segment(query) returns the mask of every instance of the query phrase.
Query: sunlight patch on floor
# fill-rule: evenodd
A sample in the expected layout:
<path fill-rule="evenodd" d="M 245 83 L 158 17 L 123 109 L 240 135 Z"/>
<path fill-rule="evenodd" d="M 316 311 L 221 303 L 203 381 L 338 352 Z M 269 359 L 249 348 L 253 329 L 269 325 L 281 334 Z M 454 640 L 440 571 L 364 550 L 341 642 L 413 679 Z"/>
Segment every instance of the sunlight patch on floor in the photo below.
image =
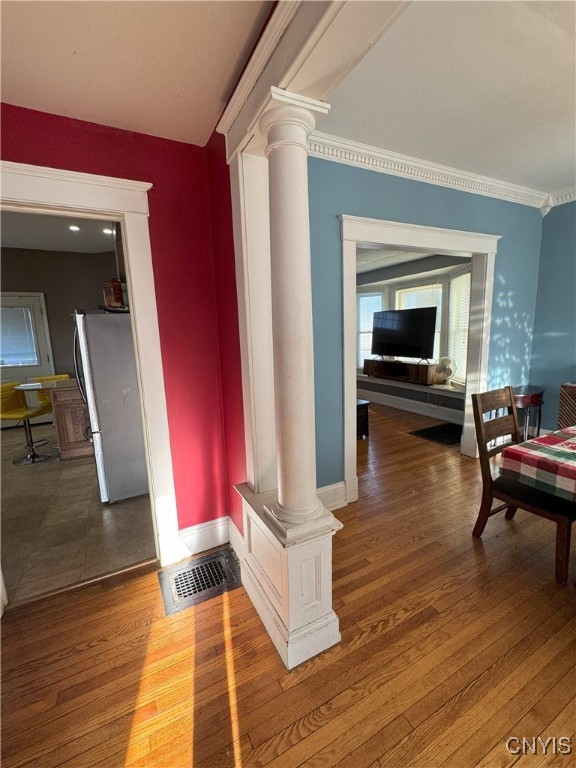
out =
<path fill-rule="evenodd" d="M 234 653 L 233 649 L 230 616 L 229 593 L 224 593 L 222 597 L 223 601 L 223 617 L 225 649 L 225 658 L 228 688 L 230 718 L 232 741 L 234 753 L 234 768 L 241 768 L 242 764 L 237 700 L 235 670 L 234 665 Z"/>

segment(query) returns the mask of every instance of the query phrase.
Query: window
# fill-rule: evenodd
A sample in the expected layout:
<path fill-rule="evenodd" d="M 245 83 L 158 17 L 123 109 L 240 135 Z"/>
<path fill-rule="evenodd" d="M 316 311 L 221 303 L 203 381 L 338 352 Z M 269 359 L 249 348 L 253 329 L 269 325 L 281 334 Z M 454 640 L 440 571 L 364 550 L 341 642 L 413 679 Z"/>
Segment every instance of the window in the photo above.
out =
<path fill-rule="evenodd" d="M 357 299 L 357 368 L 363 369 L 364 359 L 370 357 L 371 352 L 373 321 L 373 313 L 382 310 L 382 293 L 377 294 L 358 294 Z"/>
<path fill-rule="evenodd" d="M 16 366 L 35 366 L 40 364 L 36 341 L 31 307 L 26 306 L 18 307 L 9 307 L 3 306 L 1 310 L 1 352 L 0 365 L 9 367 Z"/>
<path fill-rule="evenodd" d="M 433 356 L 436 360 L 440 355 L 443 286 L 439 283 L 416 286 L 404 288 L 395 291 L 395 309 L 407 309 L 437 306 L 436 325 Z"/>
<path fill-rule="evenodd" d="M 448 326 L 448 338 L 447 353 L 455 362 L 455 374 L 452 380 L 464 384 L 466 379 L 467 365 L 467 354 L 469 319 L 471 274 L 467 272 L 450 280 L 450 296 Z"/>

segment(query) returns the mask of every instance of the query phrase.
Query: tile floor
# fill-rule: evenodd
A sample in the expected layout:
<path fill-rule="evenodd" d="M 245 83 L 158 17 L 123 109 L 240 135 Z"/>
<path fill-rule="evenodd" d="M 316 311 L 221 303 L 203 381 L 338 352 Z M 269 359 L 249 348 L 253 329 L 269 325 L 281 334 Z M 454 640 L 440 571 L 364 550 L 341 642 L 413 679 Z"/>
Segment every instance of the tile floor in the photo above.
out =
<path fill-rule="evenodd" d="M 49 444 L 37 448 L 37 453 L 53 453 L 54 459 L 33 465 L 16 466 L 11 463 L 13 459 L 25 454 L 23 428 L 3 429 L 1 435 L 1 565 L 10 603 L 16 602 L 116 571 L 135 564 L 155 558 L 153 526 L 148 495 L 112 504 L 102 504 L 99 498 L 95 464 L 92 458 L 60 461 L 57 450 L 49 447 L 57 440 L 52 425 L 33 426 L 33 436 L 36 441 L 47 438 Z"/>

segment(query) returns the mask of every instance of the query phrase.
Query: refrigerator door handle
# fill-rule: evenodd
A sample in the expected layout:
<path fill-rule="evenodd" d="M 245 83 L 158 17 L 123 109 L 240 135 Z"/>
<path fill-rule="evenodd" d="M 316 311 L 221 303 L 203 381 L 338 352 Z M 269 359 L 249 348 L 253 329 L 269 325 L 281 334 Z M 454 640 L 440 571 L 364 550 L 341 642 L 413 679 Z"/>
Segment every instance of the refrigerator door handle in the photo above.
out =
<path fill-rule="evenodd" d="M 86 395 L 84 390 L 82 373 L 80 369 L 78 358 L 79 345 L 78 334 L 78 330 L 76 326 L 74 328 L 73 353 L 73 359 L 75 374 L 81 396 L 85 404 L 87 405 L 87 400 Z"/>
<path fill-rule="evenodd" d="M 77 312 L 75 315 L 75 369 L 77 373 L 78 384 L 83 398 L 88 410 L 90 425 L 90 430 L 92 434 L 100 431 L 97 407 L 92 381 L 92 374 L 85 322 L 85 314 Z"/>

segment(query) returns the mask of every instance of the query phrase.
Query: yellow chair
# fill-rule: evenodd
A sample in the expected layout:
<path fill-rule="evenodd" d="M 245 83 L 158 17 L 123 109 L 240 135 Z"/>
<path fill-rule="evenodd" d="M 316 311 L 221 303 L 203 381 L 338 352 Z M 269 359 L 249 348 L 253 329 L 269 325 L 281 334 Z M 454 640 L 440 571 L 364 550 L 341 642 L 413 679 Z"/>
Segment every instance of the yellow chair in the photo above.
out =
<path fill-rule="evenodd" d="M 56 375 L 42 376 L 29 378 L 29 381 L 33 383 L 37 383 L 49 381 L 61 380 L 65 380 L 70 378 L 69 374 L 58 374 Z M 49 410 L 48 412 L 52 410 L 52 402 L 50 393 L 46 391 L 38 390 L 37 394 L 39 405 L 49 406 Z"/>
<path fill-rule="evenodd" d="M 33 464 L 50 459 L 52 455 L 46 454 L 39 454 L 35 452 L 30 423 L 30 419 L 51 412 L 53 406 L 39 405 L 31 408 L 27 403 L 24 391 L 15 389 L 20 383 L 16 381 L 0 384 L 0 419 L 22 421 L 25 431 L 27 455 L 12 462 L 17 465 Z"/>

